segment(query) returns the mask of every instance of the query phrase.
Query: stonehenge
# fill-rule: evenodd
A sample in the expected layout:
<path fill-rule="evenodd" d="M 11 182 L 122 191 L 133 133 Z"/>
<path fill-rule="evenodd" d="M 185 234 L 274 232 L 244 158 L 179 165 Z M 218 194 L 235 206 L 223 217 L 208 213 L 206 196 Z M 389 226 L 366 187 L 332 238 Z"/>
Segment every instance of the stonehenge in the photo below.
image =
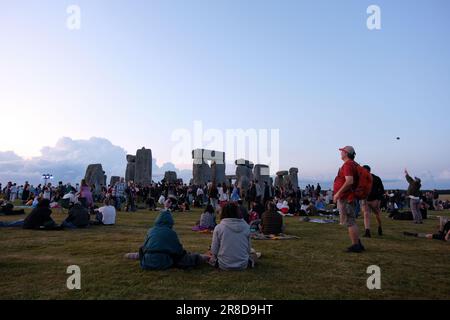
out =
<path fill-rule="evenodd" d="M 152 153 L 151 149 L 146 149 L 144 148 L 137 150 L 136 155 L 135 169 L 135 173 L 134 182 L 140 185 L 150 185 L 152 182 Z"/>
<path fill-rule="evenodd" d="M 269 166 L 261 164 L 256 164 L 254 167 L 254 177 L 255 183 L 257 180 L 259 185 L 264 186 L 264 185 L 266 181 L 269 185 L 270 183 L 270 170 Z"/>
<path fill-rule="evenodd" d="M 120 177 L 118 176 L 111 176 L 110 181 L 110 186 L 114 186 L 116 183 L 120 181 Z"/>
<path fill-rule="evenodd" d="M 298 168 L 290 168 L 290 170 L 288 171 L 280 171 L 276 173 L 275 184 L 276 187 L 287 189 L 292 189 L 295 191 L 297 191 L 299 187 L 298 184 Z"/>
<path fill-rule="evenodd" d="M 106 179 L 105 170 L 104 172 L 101 164 L 91 164 L 87 167 L 84 179 L 89 186 L 95 185 L 95 190 L 96 194 L 101 192 L 101 187 L 105 185 Z"/>
<path fill-rule="evenodd" d="M 126 182 L 133 181 L 134 181 L 135 176 L 135 172 L 136 156 L 132 155 L 127 155 L 126 157 L 127 161 L 127 165 L 125 174 L 125 178 Z"/>
<path fill-rule="evenodd" d="M 140 185 L 150 185 L 152 182 L 152 153 L 151 149 L 142 148 L 137 150 L 136 155 L 126 155 L 127 165 L 125 174 L 125 178 L 126 182 L 132 181 Z"/>
<path fill-rule="evenodd" d="M 253 179 L 254 177 L 253 172 L 254 164 L 250 161 L 243 159 L 239 159 L 235 161 L 236 167 L 236 179 L 238 186 L 239 189 L 243 191 L 248 189 L 250 185 L 250 183 Z"/>
<path fill-rule="evenodd" d="M 173 171 L 166 171 L 164 175 L 164 181 L 170 184 L 174 184 L 178 182 L 177 173 Z"/>
<path fill-rule="evenodd" d="M 213 150 L 200 149 L 196 149 L 192 151 L 193 165 L 193 183 L 196 185 L 202 185 L 211 181 L 216 184 L 222 183 L 226 183 L 225 170 L 225 153 Z M 211 165 L 208 164 L 208 161 L 211 162 Z"/>

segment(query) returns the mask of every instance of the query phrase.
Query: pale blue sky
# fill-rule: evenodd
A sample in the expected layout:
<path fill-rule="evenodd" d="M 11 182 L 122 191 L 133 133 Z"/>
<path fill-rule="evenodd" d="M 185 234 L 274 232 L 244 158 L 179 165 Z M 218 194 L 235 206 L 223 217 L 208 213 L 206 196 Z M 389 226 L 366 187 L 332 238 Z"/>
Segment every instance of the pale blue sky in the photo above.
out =
<path fill-rule="evenodd" d="M 280 159 L 282 168 L 299 167 L 304 176 L 326 179 L 332 177 L 340 163 L 338 147 L 350 144 L 356 148 L 359 162 L 371 164 L 375 172 L 388 179 L 401 178 L 405 166 L 412 172 L 450 187 L 450 151 L 449 147 L 450 107 L 450 2 L 446 0 L 370 1 L 361 0 L 295 1 L 207 1 L 141 0 L 120 1 L 2 0 L 0 14 L 0 106 L 3 120 L 0 138 L 0 151 L 12 150 L 24 157 L 36 156 L 44 145 L 53 145 L 63 136 L 79 139 L 103 137 L 131 152 L 144 145 L 151 148 L 159 163 L 170 161 L 171 133 L 178 128 L 192 129 L 194 120 L 201 120 L 206 128 L 281 129 Z M 81 7 L 81 31 L 69 31 L 66 27 L 66 7 L 75 3 Z M 371 3 L 381 7 L 382 31 L 369 31 L 366 26 L 367 8 Z"/>

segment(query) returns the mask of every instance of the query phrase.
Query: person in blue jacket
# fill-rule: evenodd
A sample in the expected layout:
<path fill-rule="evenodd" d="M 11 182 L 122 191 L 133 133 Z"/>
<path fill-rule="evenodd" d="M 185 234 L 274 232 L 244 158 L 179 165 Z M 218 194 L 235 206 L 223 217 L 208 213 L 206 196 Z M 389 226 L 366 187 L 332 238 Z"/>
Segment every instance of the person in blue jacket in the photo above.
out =
<path fill-rule="evenodd" d="M 174 221 L 169 210 L 165 210 L 160 213 L 155 222 L 154 226 L 149 231 L 145 240 L 144 244 L 140 249 L 139 253 L 130 253 L 125 255 L 125 258 L 136 260 L 140 260 L 141 267 L 145 270 L 166 270 L 172 268 L 177 268 L 186 269 L 194 267 L 207 262 L 209 258 L 207 255 L 202 255 L 195 253 L 188 253 L 182 246 L 176 233 L 173 229 Z"/>

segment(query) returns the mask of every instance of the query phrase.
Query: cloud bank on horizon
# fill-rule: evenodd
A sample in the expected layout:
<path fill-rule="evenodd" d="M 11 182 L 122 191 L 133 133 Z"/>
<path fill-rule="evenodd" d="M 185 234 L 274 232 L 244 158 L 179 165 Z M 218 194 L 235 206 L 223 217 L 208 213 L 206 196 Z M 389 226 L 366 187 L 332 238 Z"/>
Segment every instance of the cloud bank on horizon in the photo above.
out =
<path fill-rule="evenodd" d="M 5 183 L 9 181 L 13 181 L 19 184 L 28 181 L 33 184 L 42 183 L 42 174 L 49 173 L 53 175 L 55 182 L 59 181 L 75 183 L 80 181 L 84 176 L 87 165 L 95 163 L 101 163 L 108 177 L 108 183 L 111 175 L 124 176 L 126 165 L 126 157 L 127 151 L 123 148 L 114 144 L 106 138 L 93 137 L 86 140 L 80 139 L 76 140 L 68 137 L 59 138 L 54 147 L 46 146 L 41 149 L 41 155 L 30 159 L 23 158 L 12 151 L 0 151 L 0 183 Z M 435 174 L 430 171 L 420 173 L 423 183 L 423 187 L 429 189 L 450 189 L 450 170 L 446 170 Z M 158 181 L 162 179 L 166 171 L 174 171 L 187 184 L 192 177 L 192 170 L 179 170 L 173 163 L 167 162 L 158 167 L 157 159 L 153 157 L 153 180 Z M 300 168 L 300 185 L 321 183 L 324 188 L 331 188 L 333 177 L 327 177 L 321 176 L 320 179 L 309 176 Z M 389 189 L 406 188 L 406 182 L 402 179 L 384 179 L 385 187 Z"/>
<path fill-rule="evenodd" d="M 107 139 L 103 138 L 93 137 L 87 140 L 75 140 L 68 137 L 63 137 L 57 141 L 56 145 L 52 147 L 46 146 L 41 149 L 41 155 L 30 159 L 24 159 L 12 151 L 0 151 L 0 183 L 5 183 L 9 181 L 20 183 L 27 181 L 33 184 L 37 184 L 42 183 L 42 174 L 49 173 L 53 175 L 55 182 L 59 181 L 75 183 L 80 181 L 84 176 L 87 165 L 95 163 L 101 163 L 108 177 L 108 182 L 112 175 L 124 177 L 126 166 L 126 150 L 119 146 L 114 145 Z M 154 157 L 152 163 L 153 179 L 156 181 L 162 179 L 166 171 L 176 171 L 179 177 L 188 182 L 192 176 L 192 172 L 188 170 L 179 170 L 171 163 L 165 163 L 161 166 L 157 166 L 157 161 Z"/>

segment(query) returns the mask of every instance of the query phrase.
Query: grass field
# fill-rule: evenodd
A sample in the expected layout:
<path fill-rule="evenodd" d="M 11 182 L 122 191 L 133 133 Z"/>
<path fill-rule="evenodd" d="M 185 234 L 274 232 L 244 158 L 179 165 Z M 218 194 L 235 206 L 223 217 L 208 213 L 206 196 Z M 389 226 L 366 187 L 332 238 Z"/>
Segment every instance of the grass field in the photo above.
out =
<path fill-rule="evenodd" d="M 123 260 L 125 252 L 137 251 L 156 216 L 156 212 L 141 211 L 136 213 L 119 213 L 116 227 L 92 227 L 88 229 L 51 232 L 0 228 L 0 298 L 5 299 L 450 299 L 450 245 L 444 242 L 404 237 L 402 231 L 434 232 L 438 221 L 429 219 L 424 225 L 415 225 L 408 221 L 393 221 L 385 218 L 385 236 L 363 240 L 368 251 L 359 255 L 343 253 L 349 242 L 345 229 L 338 225 L 324 225 L 302 222 L 297 218 L 285 218 L 288 234 L 300 236 L 300 240 L 284 241 L 253 241 L 253 247 L 264 255 L 255 269 L 242 272 L 226 272 L 215 270 L 205 265 L 198 269 L 189 271 L 172 270 L 163 272 L 142 271 L 137 262 Z M 200 217 L 199 209 L 189 213 L 175 213 L 176 229 L 185 248 L 190 251 L 205 252 L 210 244 L 211 235 L 198 234 L 189 230 Z M 70 265 L 78 265 L 81 269 L 82 290 L 68 290 L 66 286 L 66 268 Z M 381 269 L 382 289 L 373 291 L 367 289 L 367 268 L 371 265 L 378 265 Z M 65 219 L 63 214 L 53 214 L 58 223 Z M 4 221 L 17 219 L 17 217 L 0 217 Z M 362 218 L 358 222 L 361 226 Z"/>

